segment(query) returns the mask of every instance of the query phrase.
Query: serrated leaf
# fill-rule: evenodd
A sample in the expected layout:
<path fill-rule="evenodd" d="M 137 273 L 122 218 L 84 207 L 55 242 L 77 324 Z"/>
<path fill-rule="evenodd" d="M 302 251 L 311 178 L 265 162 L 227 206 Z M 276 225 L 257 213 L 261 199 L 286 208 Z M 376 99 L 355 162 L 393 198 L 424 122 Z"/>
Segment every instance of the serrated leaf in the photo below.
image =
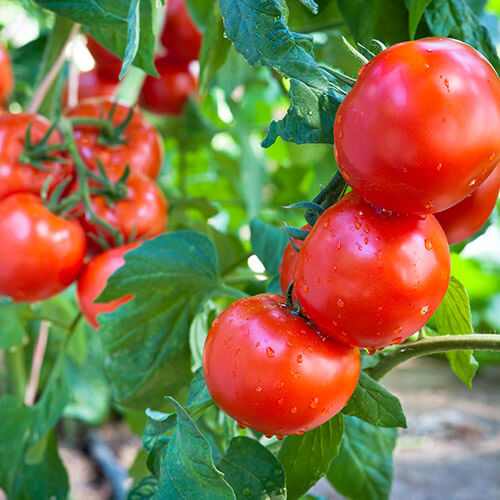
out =
<path fill-rule="evenodd" d="M 399 399 L 390 393 L 381 385 L 364 372 L 362 371 L 356 388 L 347 405 L 343 410 L 343 413 L 351 416 L 355 416 L 364 421 L 373 425 L 383 427 L 407 427 L 406 419 Z"/>
<path fill-rule="evenodd" d="M 345 427 L 344 435 L 338 456 L 333 460 L 327 473 L 327 478 L 337 491 L 344 496 L 352 500 L 389 500 L 393 474 L 393 461 L 392 454 L 396 444 L 397 430 L 372 426 L 354 417 L 344 416 Z"/>
<path fill-rule="evenodd" d="M 263 264 L 267 272 L 272 275 L 277 274 L 284 250 L 288 242 L 288 237 L 285 230 L 266 223 L 255 217 L 250 223 L 251 239 L 251 243 L 253 251 Z"/>
<path fill-rule="evenodd" d="M 131 293 L 136 297 L 111 314 L 100 315 L 100 331 L 107 354 L 106 370 L 111 381 L 114 398 L 123 405 L 140 409 L 159 403 L 165 394 L 169 394 L 186 384 L 190 377 L 189 334 L 189 324 L 207 295 L 216 291 L 220 287 L 219 268 L 214 246 L 206 236 L 192 231 L 181 231 L 167 234 L 145 242 L 138 248 L 125 255 L 126 264 L 109 279 L 106 289 L 98 300 L 108 301 Z"/>
<path fill-rule="evenodd" d="M 452 276 L 447 292 L 443 301 L 435 313 L 433 317 L 438 335 L 450 335 L 473 334 L 470 304 L 467 292 L 461 282 Z M 474 356 L 473 351 L 453 351 L 446 354 L 452 369 L 459 379 L 465 384 L 470 387 L 474 376 L 479 366 Z"/>
<path fill-rule="evenodd" d="M 119 77 L 122 78 L 125 74 L 134 60 L 137 54 L 139 46 L 140 32 L 140 0 L 130 0 L 129 9 L 127 19 L 127 40 L 123 62 Z"/>
<path fill-rule="evenodd" d="M 127 500 L 151 500 L 155 498 L 156 493 L 158 486 L 158 480 L 153 476 L 147 476 L 140 481 L 138 485 L 129 492 L 127 496 Z"/>
<path fill-rule="evenodd" d="M 429 5 L 432 0 L 407 0 L 406 3 L 409 4 L 409 31 L 410 39 L 414 39 L 417 28 L 420 21 L 423 15 L 425 8 Z"/>
<path fill-rule="evenodd" d="M 224 473 L 226 481 L 232 486 L 237 499 L 244 498 L 250 500 L 258 500 L 265 499 L 276 500 L 285 499 L 285 474 L 279 461 L 263 446 L 256 440 L 245 437 L 236 437 L 231 442 L 228 451 L 217 463 L 217 468 Z"/>
<path fill-rule="evenodd" d="M 28 304 L 24 303 L 16 304 L 9 299 L 4 297 L 0 297 L 0 349 L 8 349 L 12 347 L 21 345 L 25 336 L 28 323 L 32 313 Z"/>
<path fill-rule="evenodd" d="M 300 436 L 287 436 L 279 453 L 278 457 L 282 464 L 286 475 L 287 494 L 289 499 L 296 499 L 306 492 L 326 473 L 333 458 L 338 454 L 342 439 L 344 429 L 343 416 L 338 414 L 323 425 Z"/>

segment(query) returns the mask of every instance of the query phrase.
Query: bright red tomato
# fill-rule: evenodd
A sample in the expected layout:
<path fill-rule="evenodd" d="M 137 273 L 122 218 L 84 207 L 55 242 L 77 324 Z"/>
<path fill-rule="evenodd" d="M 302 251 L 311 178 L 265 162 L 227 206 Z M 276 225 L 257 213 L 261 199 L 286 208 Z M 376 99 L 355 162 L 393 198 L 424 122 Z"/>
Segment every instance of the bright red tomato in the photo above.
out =
<path fill-rule="evenodd" d="M 290 243 L 286 246 L 279 269 L 280 275 L 280 288 L 283 294 L 286 295 L 288 289 L 294 278 L 295 269 L 298 261 L 299 253 Z M 303 240 L 292 239 L 295 246 L 300 249 L 303 243 Z M 302 227 L 303 230 L 309 230 L 312 228 L 307 224 Z M 296 297 L 295 291 L 292 294 L 294 302 Z"/>
<path fill-rule="evenodd" d="M 109 203 L 102 195 L 91 195 L 91 203 L 95 214 L 120 231 L 124 238 L 125 242 L 138 239 L 150 238 L 166 232 L 168 205 L 159 187 L 148 177 L 138 172 L 131 172 L 125 184 L 128 193 L 126 198 Z M 91 220 L 87 211 L 80 219 L 81 224 L 87 234 L 91 234 L 97 237 L 99 232 L 95 223 Z M 106 171 L 111 182 L 116 182 L 120 179 L 121 169 L 117 168 Z M 113 246 L 114 242 L 108 231 L 100 228 L 108 243 Z"/>
<path fill-rule="evenodd" d="M 87 46 L 95 61 L 96 65 L 96 70 L 101 77 L 116 82 L 118 82 L 120 72 L 123 64 L 121 59 L 97 42 L 94 38 L 87 36 Z"/>
<path fill-rule="evenodd" d="M 323 333 L 345 344 L 371 348 L 378 348 L 403 341 L 423 326 L 436 310 L 446 293 L 450 276 L 450 256 L 446 236 L 434 216 L 422 216 L 386 214 L 380 209 L 366 203 L 355 192 L 351 192 L 320 216 L 301 249 L 295 274 L 294 287 L 303 312 Z"/>
<path fill-rule="evenodd" d="M 110 146 L 102 144 L 99 140 L 99 130 L 96 126 L 88 125 L 79 125 L 74 127 L 74 133 L 80 154 L 85 161 L 92 169 L 96 169 L 96 156 L 105 167 L 119 167 L 123 170 L 127 164 L 132 170 L 141 172 L 154 179 L 158 176 L 162 165 L 163 147 L 159 134 L 138 109 L 134 109 L 132 118 L 124 132 L 125 144 Z M 108 117 L 113 101 L 109 98 L 96 98 L 84 101 L 67 112 L 67 116 L 71 118 L 81 117 L 98 119 Z M 112 123 L 116 126 L 122 123 L 126 118 L 130 110 L 129 106 L 122 104 L 118 104 L 113 115 Z"/>
<path fill-rule="evenodd" d="M 58 294 L 74 281 L 82 268 L 86 249 L 85 234 L 77 221 L 64 219 L 50 212 L 42 203 L 39 197 L 29 193 L 18 193 L 10 196 L 0 202 L 0 234 L 4 235 L 0 249 L 0 295 L 6 295 L 16 301 L 37 302 Z"/>
<path fill-rule="evenodd" d="M 0 45 L 0 105 L 5 105 L 12 92 L 14 85 L 14 77 L 12 69 L 12 65 L 9 53 L 4 47 Z"/>
<path fill-rule="evenodd" d="M 494 209 L 497 201 L 500 188 L 500 168 L 497 167 L 481 186 L 458 204 L 442 212 L 434 214 L 445 231 L 449 244 L 453 245 L 464 241 L 473 235 L 484 225 Z"/>
<path fill-rule="evenodd" d="M 128 295 L 110 302 L 104 303 L 94 303 L 94 300 L 98 298 L 107 285 L 108 278 L 118 269 L 125 264 L 124 255 L 133 249 L 138 247 L 140 243 L 135 243 L 109 250 L 93 258 L 84 268 L 79 278 L 77 286 L 77 299 L 81 312 L 91 325 L 96 329 L 99 327 L 97 316 L 102 313 L 110 313 L 117 309 L 118 307 L 131 299 L 134 295 Z"/>
<path fill-rule="evenodd" d="M 500 159 L 500 81 L 495 71 L 484 57 L 471 47 L 459 41 L 443 38 L 429 38 L 397 44 L 383 51 L 363 67 L 357 82 L 339 107 L 334 126 L 335 153 L 338 164 L 346 180 L 362 197 L 378 206 L 401 213 L 425 214 L 441 211 L 454 205 L 467 196 L 486 179 Z"/>
<path fill-rule="evenodd" d="M 161 42 L 168 51 L 169 57 L 182 63 L 187 63 L 198 58 L 202 42 L 202 34 L 193 20 L 186 5 L 184 0 L 169 0 L 167 6 L 167 13 L 164 28 L 161 37 Z"/>
<path fill-rule="evenodd" d="M 155 78 L 149 75 L 146 78 L 141 93 L 140 100 L 141 106 L 150 111 L 160 114 L 181 114 L 188 99 L 192 95 L 196 94 L 197 88 L 197 79 L 189 70 L 188 66 L 171 60 L 167 57 L 157 58 L 155 65 L 161 78 Z"/>
<path fill-rule="evenodd" d="M 101 77 L 97 71 L 94 69 L 89 71 L 81 73 L 78 78 L 78 102 L 89 98 L 98 97 L 113 97 L 118 87 L 118 83 Z M 68 85 L 66 85 L 63 92 L 63 107 L 68 107 Z"/>
<path fill-rule="evenodd" d="M 29 192 L 39 195 L 49 175 L 52 180 L 50 184 L 51 190 L 73 172 L 73 164 L 59 161 L 41 163 L 43 169 L 36 168 L 30 164 L 23 163 L 19 160 L 24 148 L 25 136 L 29 125 L 31 124 L 31 140 L 33 144 L 39 143 L 50 128 L 51 123 L 41 116 L 27 113 L 0 115 L 0 200 L 11 194 L 21 192 Z M 62 142 L 62 135 L 54 130 L 46 144 L 51 145 Z M 59 152 L 52 152 L 49 156 L 59 157 L 63 155 Z"/>
<path fill-rule="evenodd" d="M 360 360 L 359 351 L 326 338 L 305 319 L 292 311 L 282 296 L 271 294 L 263 294 L 236 301 L 213 322 L 204 347 L 203 360 L 204 374 L 208 389 L 215 403 L 225 412 L 240 423 L 265 434 L 281 436 L 305 432 L 322 424 L 337 413 L 346 405 L 356 386 L 360 371 Z"/>

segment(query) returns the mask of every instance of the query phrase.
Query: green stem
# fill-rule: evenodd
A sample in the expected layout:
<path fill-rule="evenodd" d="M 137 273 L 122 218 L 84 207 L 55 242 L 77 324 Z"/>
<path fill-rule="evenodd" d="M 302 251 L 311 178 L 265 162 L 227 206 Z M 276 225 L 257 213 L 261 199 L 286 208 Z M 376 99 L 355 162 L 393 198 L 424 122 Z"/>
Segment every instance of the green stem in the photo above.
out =
<path fill-rule="evenodd" d="M 79 118 L 70 118 L 69 120 L 72 125 L 88 125 L 98 127 L 102 133 L 106 136 L 113 137 L 113 128 L 112 124 L 110 120 L 89 118 L 83 118 L 77 117 Z"/>
<path fill-rule="evenodd" d="M 19 401 L 23 401 L 27 379 L 25 365 L 24 350 L 20 347 L 16 347 L 5 351 L 6 381 L 7 391 L 16 397 Z"/>
<path fill-rule="evenodd" d="M 472 334 L 468 335 L 451 335 L 428 338 L 409 343 L 391 347 L 390 351 L 382 357 L 378 364 L 366 371 L 374 380 L 380 380 L 388 373 L 400 364 L 413 358 L 425 355 L 429 355 L 438 354 L 451 351 L 472 350 L 500 351 L 500 335 L 496 334 Z"/>

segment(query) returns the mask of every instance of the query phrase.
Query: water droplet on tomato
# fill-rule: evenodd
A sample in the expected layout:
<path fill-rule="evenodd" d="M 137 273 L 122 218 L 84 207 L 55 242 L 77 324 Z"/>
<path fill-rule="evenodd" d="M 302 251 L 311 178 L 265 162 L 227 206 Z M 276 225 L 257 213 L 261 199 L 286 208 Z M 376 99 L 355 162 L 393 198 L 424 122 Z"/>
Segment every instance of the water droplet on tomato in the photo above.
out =
<path fill-rule="evenodd" d="M 343 308 L 344 306 L 344 301 L 340 298 L 338 299 L 337 299 L 336 303 L 338 307 Z"/>
<path fill-rule="evenodd" d="M 376 252 L 376 257 L 378 260 L 382 260 L 382 251 L 380 250 Z"/>
<path fill-rule="evenodd" d="M 367 348 L 367 353 L 370 355 L 374 355 L 376 352 L 376 348 Z"/>
<path fill-rule="evenodd" d="M 337 243 L 337 247 L 339 251 L 342 247 L 342 245 L 340 241 L 338 242 Z"/>
<path fill-rule="evenodd" d="M 344 135 L 342 130 L 340 131 L 339 132 L 339 138 L 342 139 Z"/>
<path fill-rule="evenodd" d="M 312 409 L 316 409 L 319 405 L 319 398 L 316 397 L 311 401 L 310 406 Z"/>
<path fill-rule="evenodd" d="M 257 386 L 256 388 L 256 392 L 261 392 L 262 391 L 262 387 L 261 386 Z"/>
<path fill-rule="evenodd" d="M 428 304 L 427 306 L 426 304 L 423 308 L 422 306 L 421 313 L 423 315 L 424 315 L 428 312 L 429 308 Z"/>
<path fill-rule="evenodd" d="M 256 347 L 259 347 L 261 343 L 260 342 L 259 340 L 256 344 Z"/>
<path fill-rule="evenodd" d="M 294 407 L 290 410 L 290 413 L 295 414 L 297 413 L 297 409 L 298 408 Z"/>
<path fill-rule="evenodd" d="M 427 69 L 431 68 L 430 67 L 430 65 L 426 63 L 425 65 L 424 63 L 424 68 Z"/>
<path fill-rule="evenodd" d="M 266 349 L 267 356 L 271 358 L 274 357 L 275 353 L 275 352 L 269 345 Z"/>
<path fill-rule="evenodd" d="M 280 405 L 282 405 L 284 400 L 282 399 L 284 398 L 281 398 L 277 400 L 277 404 Z"/>
<path fill-rule="evenodd" d="M 296 360 L 298 364 L 302 363 L 303 361 L 303 356 L 302 354 L 298 354 Z"/>
<path fill-rule="evenodd" d="M 368 237 L 365 237 L 364 240 L 365 245 L 368 245 L 369 241 Z"/>
<path fill-rule="evenodd" d="M 309 346 L 308 349 L 309 352 L 314 352 L 314 350 L 312 346 Z"/>
<path fill-rule="evenodd" d="M 441 171 L 443 166 L 442 163 L 439 163 L 436 168 L 437 171 Z"/>
<path fill-rule="evenodd" d="M 402 342 L 402 338 L 400 337 L 398 337 L 394 339 L 391 343 L 391 345 L 401 344 L 400 343 Z"/>
<path fill-rule="evenodd" d="M 246 427 L 243 423 L 239 422 L 237 422 L 238 427 L 241 429 L 245 429 Z"/>
<path fill-rule="evenodd" d="M 297 379 L 299 377 L 299 373 L 297 372 L 292 372 L 292 374 L 293 378 Z"/>
<path fill-rule="evenodd" d="M 276 385 L 277 390 L 278 389 L 282 389 L 284 387 L 284 383 L 282 380 L 280 383 Z"/>
<path fill-rule="evenodd" d="M 470 187 L 474 187 L 477 182 L 477 179 L 473 179 L 469 184 Z"/>
<path fill-rule="evenodd" d="M 433 209 L 432 208 L 434 205 L 434 201 L 432 200 L 430 200 L 424 205 L 427 210 Z"/>
<path fill-rule="evenodd" d="M 425 248 L 430 251 L 432 248 L 432 244 L 430 240 L 426 239 L 425 242 Z"/>
<path fill-rule="evenodd" d="M 281 441 L 283 440 L 285 436 L 281 435 L 276 435 L 276 438 Z"/>
<path fill-rule="evenodd" d="M 304 431 L 297 431 L 296 434 L 298 436 L 302 436 L 304 433 Z"/>
<path fill-rule="evenodd" d="M 291 341 L 287 341 L 287 346 L 292 347 L 292 345 L 293 345 Z"/>
<path fill-rule="evenodd" d="M 356 229 L 360 229 L 362 225 L 360 221 L 355 217 L 354 218 L 354 225 Z"/>
<path fill-rule="evenodd" d="M 401 333 L 403 331 L 403 327 L 402 326 L 398 326 L 398 327 L 394 329 L 394 333 L 397 334 Z"/>
<path fill-rule="evenodd" d="M 304 293 L 308 293 L 309 289 L 309 286 L 306 284 L 305 283 L 303 287 Z"/>

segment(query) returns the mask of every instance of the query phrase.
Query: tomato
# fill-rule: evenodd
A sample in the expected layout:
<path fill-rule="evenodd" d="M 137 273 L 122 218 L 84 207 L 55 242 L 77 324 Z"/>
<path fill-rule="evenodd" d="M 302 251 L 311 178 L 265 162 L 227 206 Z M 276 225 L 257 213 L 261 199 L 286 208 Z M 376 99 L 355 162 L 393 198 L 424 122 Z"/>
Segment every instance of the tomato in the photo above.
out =
<path fill-rule="evenodd" d="M 148 177 L 138 172 L 131 172 L 125 184 L 128 195 L 123 199 L 109 203 L 103 195 L 91 195 L 91 204 L 95 214 L 112 226 L 118 229 L 127 243 L 133 240 L 153 237 L 165 232 L 167 223 L 167 214 L 168 208 L 167 203 L 159 187 Z M 109 231 L 98 227 L 90 218 L 87 211 L 79 219 L 86 233 L 98 237 L 101 231 L 109 245 L 114 245 L 114 241 Z M 120 179 L 121 168 L 108 169 L 107 175 L 114 184 Z"/>
<path fill-rule="evenodd" d="M 476 233 L 486 222 L 493 211 L 497 201 L 500 188 L 500 168 L 497 167 L 484 183 L 471 194 L 456 205 L 442 212 L 434 214 L 444 230 L 450 245 L 459 243 L 467 239 Z"/>
<path fill-rule="evenodd" d="M 346 405 L 356 386 L 360 372 L 360 358 L 359 351 L 326 338 L 304 318 L 293 312 L 282 296 L 271 294 L 263 294 L 236 301 L 214 321 L 206 339 L 203 355 L 203 367 L 207 387 L 216 405 L 241 424 L 268 435 L 281 436 L 305 432 L 326 422 Z"/>
<path fill-rule="evenodd" d="M 163 151 L 161 139 L 158 133 L 138 109 L 134 109 L 132 118 L 124 132 L 125 143 L 109 146 L 101 143 L 99 127 L 88 125 L 78 125 L 74 127 L 74 133 L 80 154 L 85 161 L 94 170 L 96 166 L 96 156 L 106 168 L 114 166 L 124 169 L 127 164 L 132 170 L 144 173 L 152 178 L 156 178 L 161 170 Z M 98 119 L 108 117 L 113 103 L 111 98 L 94 98 L 82 102 L 67 112 L 67 116 L 71 118 L 77 117 Z M 126 118 L 130 110 L 129 106 L 122 104 L 117 104 L 111 121 L 115 126 L 121 124 Z"/>
<path fill-rule="evenodd" d="M 4 47 L 0 45 L 0 105 L 5 105 L 12 92 L 14 85 L 14 78 L 10 56 L 8 52 Z"/>
<path fill-rule="evenodd" d="M 486 179 L 500 159 L 500 81 L 495 71 L 484 57 L 471 47 L 459 41 L 443 38 L 429 38 L 397 44 L 383 51 L 364 66 L 357 81 L 338 109 L 334 125 L 335 155 L 340 169 L 348 183 L 366 200 L 380 207 L 402 213 L 424 214 L 438 212 L 453 206 L 468 195 Z"/>
<path fill-rule="evenodd" d="M 325 334 L 349 345 L 371 348 L 378 348 L 403 341 L 423 326 L 436 310 L 446 293 L 450 276 L 450 256 L 446 236 L 434 216 L 386 214 L 380 209 L 366 203 L 354 192 L 350 192 L 340 201 L 326 210 L 319 218 L 301 249 L 295 274 L 294 287 L 303 313 Z"/>
<path fill-rule="evenodd" d="M 186 5 L 184 0 L 168 0 L 166 20 L 161 37 L 161 42 L 168 51 L 169 57 L 182 63 L 187 63 L 198 58 L 202 42 L 202 34 L 193 20 Z"/>
<path fill-rule="evenodd" d="M 80 309 L 82 313 L 89 323 L 96 329 L 99 327 L 97 316 L 102 313 L 110 313 L 117 309 L 118 307 L 131 299 L 134 295 L 128 295 L 118 299 L 105 303 L 94 303 L 94 300 L 98 298 L 107 285 L 108 278 L 118 269 L 125 264 L 124 255 L 128 252 L 139 246 L 139 243 L 134 243 L 109 250 L 93 258 L 84 268 L 78 280 L 77 289 L 77 298 Z"/>
<path fill-rule="evenodd" d="M 89 98 L 98 97 L 113 97 L 118 87 L 118 83 L 101 77 L 97 71 L 94 69 L 89 71 L 81 73 L 78 78 L 78 102 Z M 63 93 L 63 107 L 68 107 L 68 85 L 65 86 Z"/>
<path fill-rule="evenodd" d="M 31 124 L 30 138 L 33 144 L 38 144 L 50 128 L 51 123 L 41 116 L 28 113 L 12 114 L 8 113 L 0 116 L 0 200 L 11 194 L 21 192 L 29 192 L 39 195 L 48 177 L 51 177 L 50 188 L 52 189 L 67 177 L 73 173 L 73 164 L 62 161 L 41 162 L 42 169 L 36 168 L 30 164 L 21 162 L 19 157 L 23 154 L 25 137 L 29 125 Z M 46 144 L 51 145 L 62 142 L 62 135 L 55 129 Z M 48 156 L 60 157 L 62 153 L 54 152 Z"/>
<path fill-rule="evenodd" d="M 100 77 L 111 81 L 118 82 L 120 72 L 123 64 L 121 59 L 97 42 L 94 38 L 87 36 L 87 46 L 95 61 L 96 65 L 96 70 Z"/>
<path fill-rule="evenodd" d="M 289 243 L 285 249 L 279 269 L 280 275 L 280 289 L 285 296 L 292 281 L 293 282 L 295 270 L 299 256 L 299 252 Z M 295 246 L 300 249 L 303 243 L 303 240 L 292 239 Z M 309 230 L 312 228 L 307 224 L 300 229 Z M 295 291 L 291 293 L 294 301 L 295 301 L 296 297 Z"/>
<path fill-rule="evenodd" d="M 166 57 L 156 59 L 156 67 L 161 78 L 155 78 L 149 75 L 146 78 L 141 92 L 140 101 L 141 105 L 146 109 L 155 113 L 162 114 L 181 114 L 189 97 L 197 92 L 197 79 L 189 70 L 188 66 L 184 64 L 180 64 Z"/>
<path fill-rule="evenodd" d="M 0 202 L 0 234 L 4 235 L 0 249 L 0 295 L 6 295 L 16 301 L 37 302 L 58 294 L 74 281 L 82 268 L 86 250 L 85 234 L 77 221 L 64 219 L 50 212 L 42 203 L 40 198 L 30 193 L 19 193 L 10 196 Z"/>

